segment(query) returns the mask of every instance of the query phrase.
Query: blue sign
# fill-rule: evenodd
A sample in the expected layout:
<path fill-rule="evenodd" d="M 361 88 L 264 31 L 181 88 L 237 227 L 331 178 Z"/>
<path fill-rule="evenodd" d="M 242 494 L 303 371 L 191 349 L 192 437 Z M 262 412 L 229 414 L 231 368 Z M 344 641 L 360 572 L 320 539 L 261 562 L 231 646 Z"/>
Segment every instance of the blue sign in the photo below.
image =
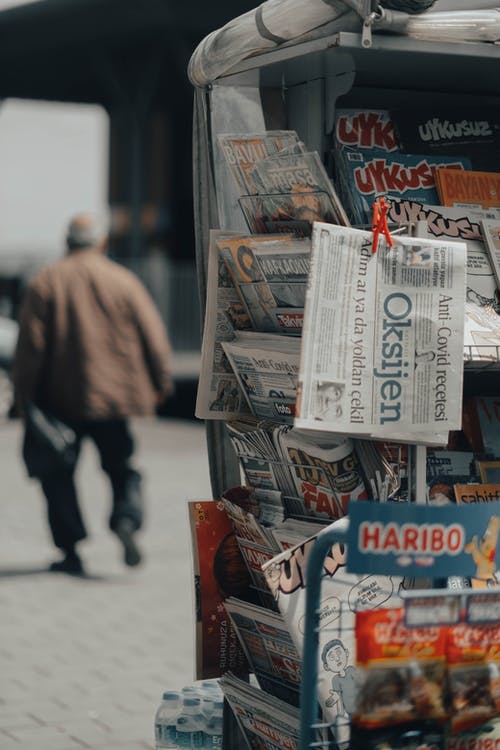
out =
<path fill-rule="evenodd" d="M 347 568 L 349 572 L 438 578 L 450 576 L 462 576 L 472 578 L 485 586 L 498 585 L 500 581 L 496 574 L 500 567 L 500 501 L 463 505 L 432 506 L 409 503 L 378 503 L 366 501 L 350 501 L 349 506 L 349 528 L 347 536 Z"/>

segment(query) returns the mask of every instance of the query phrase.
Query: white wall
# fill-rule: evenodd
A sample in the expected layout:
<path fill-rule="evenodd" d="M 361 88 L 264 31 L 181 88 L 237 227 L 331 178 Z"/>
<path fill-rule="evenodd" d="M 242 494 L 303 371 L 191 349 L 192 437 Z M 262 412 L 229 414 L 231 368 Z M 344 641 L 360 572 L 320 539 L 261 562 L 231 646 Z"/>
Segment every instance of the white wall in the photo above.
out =
<path fill-rule="evenodd" d="M 102 109 L 94 106 L 12 100 L 6 100 L 0 107 L 0 262 L 6 263 L 8 257 L 24 255 L 51 256 L 61 254 L 65 225 L 72 214 L 83 210 L 100 213 L 106 212 L 107 203 L 108 141 L 108 117 Z"/>

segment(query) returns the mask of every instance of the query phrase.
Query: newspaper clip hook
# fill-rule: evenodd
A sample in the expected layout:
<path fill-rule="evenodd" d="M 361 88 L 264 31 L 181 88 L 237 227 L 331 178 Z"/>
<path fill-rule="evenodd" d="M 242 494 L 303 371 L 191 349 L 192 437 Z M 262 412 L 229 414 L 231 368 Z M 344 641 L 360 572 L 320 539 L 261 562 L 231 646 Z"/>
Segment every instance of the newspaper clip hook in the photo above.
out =
<path fill-rule="evenodd" d="M 387 215 L 389 207 L 385 200 L 382 196 L 381 198 L 376 199 L 373 205 L 372 228 L 373 235 L 372 248 L 372 254 L 375 254 L 378 248 L 378 243 L 381 232 L 385 236 L 388 246 L 392 247 L 394 243 L 393 239 L 390 234 L 387 219 Z"/>

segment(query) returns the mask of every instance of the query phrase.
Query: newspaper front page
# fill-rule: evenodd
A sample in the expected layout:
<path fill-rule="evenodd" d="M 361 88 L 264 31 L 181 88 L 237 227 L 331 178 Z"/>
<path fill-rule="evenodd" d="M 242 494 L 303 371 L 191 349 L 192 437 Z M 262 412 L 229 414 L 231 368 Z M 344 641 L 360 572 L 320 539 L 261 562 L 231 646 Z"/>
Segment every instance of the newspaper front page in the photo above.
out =
<path fill-rule="evenodd" d="M 388 247 L 382 238 L 376 253 L 372 255 L 372 234 L 364 231 L 315 222 L 313 233 L 311 269 L 307 293 L 299 377 L 296 427 L 356 436 L 440 445 L 446 443 L 448 430 L 460 429 L 463 360 L 466 247 L 464 243 L 395 236 L 394 247 Z"/>
<path fill-rule="evenodd" d="M 300 351 L 300 340 L 275 334 L 248 332 L 239 332 L 233 341 L 222 342 L 222 346 L 248 402 L 249 407 L 254 415 L 262 418 L 291 423 L 295 412 L 296 393 Z"/>

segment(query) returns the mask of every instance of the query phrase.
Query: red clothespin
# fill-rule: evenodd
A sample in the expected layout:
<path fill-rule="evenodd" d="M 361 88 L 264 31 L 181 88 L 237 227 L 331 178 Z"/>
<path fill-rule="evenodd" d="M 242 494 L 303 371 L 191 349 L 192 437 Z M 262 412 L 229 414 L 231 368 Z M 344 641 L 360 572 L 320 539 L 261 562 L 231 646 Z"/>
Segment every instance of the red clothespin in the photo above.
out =
<path fill-rule="evenodd" d="M 381 224 L 381 230 L 385 237 L 389 247 L 392 247 L 394 243 L 393 239 L 389 231 L 387 220 L 387 214 L 390 206 L 386 203 L 385 198 L 381 197 L 379 201 L 380 205 L 381 216 L 380 220 Z"/>
<path fill-rule="evenodd" d="M 375 200 L 373 206 L 372 229 L 373 234 L 372 249 L 372 255 L 376 252 L 378 248 L 379 237 L 381 233 L 385 236 L 388 245 L 392 247 L 394 243 L 389 231 L 387 220 L 387 215 L 389 207 L 384 198 L 382 197 Z"/>
<path fill-rule="evenodd" d="M 380 232 L 380 213 L 379 202 L 376 198 L 373 204 L 372 223 L 372 231 L 373 235 L 372 244 L 372 255 L 376 253 L 378 247 L 378 243 Z"/>

